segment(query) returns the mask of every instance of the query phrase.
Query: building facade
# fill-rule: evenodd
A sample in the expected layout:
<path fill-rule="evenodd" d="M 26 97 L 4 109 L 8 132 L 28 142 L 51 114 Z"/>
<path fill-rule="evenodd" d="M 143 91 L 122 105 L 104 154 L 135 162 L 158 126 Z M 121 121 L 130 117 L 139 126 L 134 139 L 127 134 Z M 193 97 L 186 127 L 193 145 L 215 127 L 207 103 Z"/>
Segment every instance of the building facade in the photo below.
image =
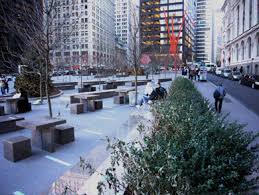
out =
<path fill-rule="evenodd" d="M 81 66 L 86 67 L 112 67 L 114 64 L 115 47 L 114 12 L 115 7 L 114 0 L 78 0 L 72 1 L 64 0 L 60 0 L 60 2 L 55 19 L 53 23 L 54 28 L 57 23 L 62 23 L 64 24 L 57 35 L 59 36 L 53 36 L 53 42 L 60 41 L 59 47 L 56 48 L 51 52 L 52 64 L 56 67 L 62 68 L 64 66 L 71 68 L 77 69 Z"/>
<path fill-rule="evenodd" d="M 196 33 L 196 61 L 199 62 L 209 62 L 216 63 L 216 38 L 215 17 L 215 11 L 212 4 L 214 0 L 197 0 L 197 12 Z"/>
<path fill-rule="evenodd" d="M 116 0 L 115 3 L 115 30 L 116 38 L 120 39 L 120 42 L 124 44 L 124 46 L 127 50 L 127 56 L 128 65 L 130 65 L 133 57 L 132 54 L 133 34 L 135 24 L 136 26 L 136 21 L 134 20 L 138 20 L 139 16 L 139 9 L 137 9 L 139 2 L 138 0 Z"/>
<path fill-rule="evenodd" d="M 170 30 L 172 25 L 172 15 L 174 18 L 174 29 L 176 37 L 180 33 L 180 38 L 178 44 L 178 48 L 179 58 L 185 63 L 194 59 L 195 47 L 194 48 L 195 35 L 195 31 L 196 9 L 196 0 L 190 0 L 186 1 L 182 0 L 140 0 L 140 30 L 141 52 L 142 54 L 147 53 L 152 53 L 153 59 L 154 56 L 159 58 L 160 63 L 165 63 L 165 59 L 168 55 L 170 46 L 168 33 L 167 31 L 166 24 L 165 15 L 169 17 L 169 24 Z M 180 27 L 183 21 L 183 28 L 181 32 Z M 185 17 L 185 20 L 182 19 Z"/>
<path fill-rule="evenodd" d="M 254 74 L 259 75 L 259 0 L 225 0 L 222 10 L 224 14 L 223 19 L 223 26 L 222 24 L 223 32 L 223 40 L 222 59 L 222 63 L 223 67 L 227 67 L 232 68 L 236 67 L 239 68 L 242 66 L 245 73 L 250 74 Z"/>

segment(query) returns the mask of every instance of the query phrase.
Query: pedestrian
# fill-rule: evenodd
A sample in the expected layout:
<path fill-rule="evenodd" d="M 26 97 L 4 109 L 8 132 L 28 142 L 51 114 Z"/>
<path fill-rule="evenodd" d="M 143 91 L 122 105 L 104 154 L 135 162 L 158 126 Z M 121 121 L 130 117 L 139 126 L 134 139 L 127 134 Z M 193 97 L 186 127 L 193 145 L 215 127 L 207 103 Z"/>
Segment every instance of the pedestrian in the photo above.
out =
<path fill-rule="evenodd" d="M 150 73 L 146 72 L 146 81 L 148 78 L 149 74 Z"/>
<path fill-rule="evenodd" d="M 5 95 L 5 85 L 4 80 L 0 80 L 0 87 L 2 95 Z"/>
<path fill-rule="evenodd" d="M 5 88 L 4 89 L 8 95 L 9 91 L 9 86 L 8 82 L 9 82 L 8 78 L 4 80 L 5 87 L 4 85 Z"/>
<path fill-rule="evenodd" d="M 243 65 L 242 67 L 241 65 L 240 70 L 241 75 L 243 75 Z"/>
<path fill-rule="evenodd" d="M 215 101 L 215 108 L 216 112 L 221 113 L 222 108 L 223 100 L 226 95 L 226 91 L 222 84 L 219 84 L 215 90 L 213 94 Z"/>

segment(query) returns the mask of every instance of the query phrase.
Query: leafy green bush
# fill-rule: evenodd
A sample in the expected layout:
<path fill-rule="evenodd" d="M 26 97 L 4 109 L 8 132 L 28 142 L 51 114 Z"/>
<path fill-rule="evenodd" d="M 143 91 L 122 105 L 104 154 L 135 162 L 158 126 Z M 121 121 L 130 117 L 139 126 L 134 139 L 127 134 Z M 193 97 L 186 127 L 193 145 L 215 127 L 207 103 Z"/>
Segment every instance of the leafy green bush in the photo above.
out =
<path fill-rule="evenodd" d="M 112 149 L 112 166 L 106 172 L 106 180 L 110 186 L 116 191 L 121 188 L 126 188 L 136 194 L 201 194 L 216 193 L 223 194 L 244 192 L 250 189 L 255 184 L 256 180 L 247 180 L 247 176 L 252 173 L 255 161 L 257 157 L 249 147 L 251 143 L 257 136 L 248 133 L 244 131 L 243 126 L 236 123 L 227 122 L 226 117 L 221 117 L 214 112 L 207 101 L 200 94 L 191 82 L 183 78 L 177 78 L 171 87 L 167 100 L 158 103 L 154 106 L 153 110 L 156 120 L 151 135 L 144 137 L 143 142 L 136 142 L 128 143 L 118 140 L 114 143 L 109 142 L 109 148 Z M 125 171 L 121 180 L 116 175 L 116 167 L 118 164 L 123 165 Z M 105 184 L 101 182 L 98 188 L 101 194 Z"/>
<path fill-rule="evenodd" d="M 30 73 L 25 73 L 17 76 L 15 82 L 15 88 L 17 91 L 20 87 L 21 88 L 27 91 L 28 95 L 32 97 L 39 97 L 40 95 L 40 77 L 39 75 L 35 73 L 36 74 Z M 45 78 L 42 78 L 42 88 L 43 96 L 47 95 L 46 94 L 45 91 Z M 50 78 L 48 82 L 49 84 L 49 90 L 50 92 L 54 90 L 54 88 L 52 84 Z"/>

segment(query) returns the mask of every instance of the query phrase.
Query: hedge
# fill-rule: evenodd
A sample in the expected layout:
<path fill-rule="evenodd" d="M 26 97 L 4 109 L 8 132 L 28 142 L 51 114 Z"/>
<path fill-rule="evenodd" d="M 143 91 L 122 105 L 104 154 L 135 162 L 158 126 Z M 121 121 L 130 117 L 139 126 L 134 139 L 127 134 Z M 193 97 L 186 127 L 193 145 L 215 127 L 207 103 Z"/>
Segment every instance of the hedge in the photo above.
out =
<path fill-rule="evenodd" d="M 144 137 L 143 141 L 128 143 L 118 140 L 114 143 L 109 142 L 109 147 L 112 151 L 112 161 L 111 168 L 107 169 L 105 174 L 106 178 L 106 182 L 100 182 L 98 189 L 101 194 L 107 185 L 116 191 L 121 188 L 125 188 L 133 194 L 205 194 L 212 193 L 225 194 L 246 192 L 256 184 L 257 179 L 249 180 L 246 178 L 252 173 L 257 156 L 249 146 L 258 136 L 248 133 L 244 130 L 244 126 L 232 122 L 228 122 L 226 118 L 216 114 L 208 103 L 189 80 L 182 78 L 177 78 L 172 85 L 167 99 L 154 105 L 152 110 L 156 119 L 151 135 Z M 119 164 L 123 165 L 125 171 L 122 179 L 118 179 L 116 175 L 116 166 Z"/>

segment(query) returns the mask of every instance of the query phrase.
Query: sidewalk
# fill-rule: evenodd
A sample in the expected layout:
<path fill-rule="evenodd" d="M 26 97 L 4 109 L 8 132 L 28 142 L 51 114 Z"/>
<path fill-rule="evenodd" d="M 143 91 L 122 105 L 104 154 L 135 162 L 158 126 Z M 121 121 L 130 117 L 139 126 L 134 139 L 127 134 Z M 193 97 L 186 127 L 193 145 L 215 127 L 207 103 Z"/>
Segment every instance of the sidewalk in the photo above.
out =
<path fill-rule="evenodd" d="M 222 110 L 222 114 L 229 114 L 228 119 L 231 121 L 236 121 L 240 124 L 246 124 L 245 130 L 249 132 L 255 132 L 255 133 L 259 131 L 259 116 L 247 108 L 240 102 L 233 97 L 228 94 L 227 94 L 224 100 Z M 215 85 L 210 82 L 195 82 L 195 85 L 197 88 L 205 98 L 209 100 L 209 101 L 214 107 L 214 102 L 213 93 L 216 87 Z"/>

